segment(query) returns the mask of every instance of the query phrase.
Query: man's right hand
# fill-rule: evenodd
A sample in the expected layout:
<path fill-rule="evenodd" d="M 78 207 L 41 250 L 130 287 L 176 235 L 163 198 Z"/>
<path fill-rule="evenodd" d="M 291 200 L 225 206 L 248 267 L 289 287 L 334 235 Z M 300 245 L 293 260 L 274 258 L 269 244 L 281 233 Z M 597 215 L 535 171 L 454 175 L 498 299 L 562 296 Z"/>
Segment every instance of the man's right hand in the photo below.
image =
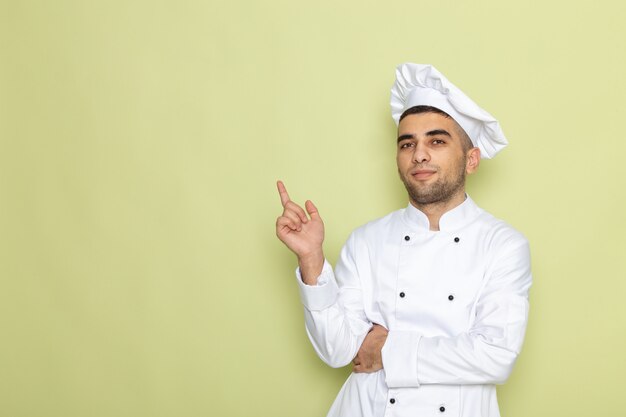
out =
<path fill-rule="evenodd" d="M 309 285 L 316 285 L 324 263 L 324 258 L 322 246 L 324 238 L 324 225 L 316 207 L 309 199 L 305 203 L 306 213 L 300 206 L 290 200 L 288 193 L 282 181 L 278 181 L 277 185 L 283 210 L 283 214 L 276 219 L 276 235 L 297 256 L 303 281 Z"/>

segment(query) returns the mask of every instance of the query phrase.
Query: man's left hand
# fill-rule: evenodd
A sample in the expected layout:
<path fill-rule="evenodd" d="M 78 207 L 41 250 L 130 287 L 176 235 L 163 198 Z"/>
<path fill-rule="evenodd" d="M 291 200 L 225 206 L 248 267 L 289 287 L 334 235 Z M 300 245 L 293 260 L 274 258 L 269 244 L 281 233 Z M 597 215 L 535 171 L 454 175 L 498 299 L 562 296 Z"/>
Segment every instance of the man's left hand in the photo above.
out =
<path fill-rule="evenodd" d="M 375 324 L 366 336 L 356 356 L 353 360 L 353 371 L 357 373 L 372 373 L 383 369 L 382 356 L 381 351 L 387 337 L 388 330 L 379 324 Z"/>

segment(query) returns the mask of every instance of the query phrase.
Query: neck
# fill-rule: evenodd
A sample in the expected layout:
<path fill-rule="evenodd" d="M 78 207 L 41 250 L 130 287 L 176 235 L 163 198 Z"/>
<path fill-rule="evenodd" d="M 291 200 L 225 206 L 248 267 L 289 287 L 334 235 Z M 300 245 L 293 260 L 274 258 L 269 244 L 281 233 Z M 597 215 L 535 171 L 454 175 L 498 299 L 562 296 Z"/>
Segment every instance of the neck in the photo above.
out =
<path fill-rule="evenodd" d="M 411 199 L 411 204 L 426 215 L 429 221 L 429 229 L 432 231 L 439 231 L 439 221 L 442 215 L 447 212 L 456 207 L 465 201 L 466 197 L 464 189 L 457 193 L 448 200 L 435 202 L 431 203 L 421 204 Z"/>

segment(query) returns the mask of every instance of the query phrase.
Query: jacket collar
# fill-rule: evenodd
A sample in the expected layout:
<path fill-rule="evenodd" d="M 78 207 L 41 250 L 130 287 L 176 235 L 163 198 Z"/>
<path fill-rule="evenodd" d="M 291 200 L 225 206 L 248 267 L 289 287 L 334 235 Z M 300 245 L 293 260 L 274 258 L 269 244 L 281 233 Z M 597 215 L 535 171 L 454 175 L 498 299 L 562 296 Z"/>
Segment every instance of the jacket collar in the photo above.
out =
<path fill-rule="evenodd" d="M 467 225 L 477 218 L 480 214 L 481 210 L 470 197 L 466 193 L 466 198 L 461 204 L 446 212 L 442 215 L 439 221 L 439 225 L 440 231 L 451 231 L 459 229 Z M 428 218 L 424 213 L 409 203 L 403 214 L 403 219 L 411 229 L 415 229 L 419 231 L 430 231 L 430 224 Z"/>

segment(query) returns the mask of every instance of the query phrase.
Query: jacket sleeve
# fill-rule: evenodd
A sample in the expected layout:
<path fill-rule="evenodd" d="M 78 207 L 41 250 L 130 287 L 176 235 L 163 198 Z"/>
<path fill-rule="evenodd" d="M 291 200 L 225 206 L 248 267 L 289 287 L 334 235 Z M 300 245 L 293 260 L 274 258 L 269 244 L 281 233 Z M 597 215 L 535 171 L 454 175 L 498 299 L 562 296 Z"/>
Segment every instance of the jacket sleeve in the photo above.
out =
<path fill-rule="evenodd" d="M 349 364 L 356 355 L 361 344 L 372 325 L 365 316 L 361 284 L 358 275 L 357 266 L 354 257 L 354 238 L 352 234 L 341 252 L 336 268 L 338 277 L 341 277 L 341 282 L 337 282 L 334 272 L 329 263 L 325 261 L 323 269 L 316 286 L 305 285 L 301 278 L 300 271 L 296 271 L 297 280 L 304 309 L 306 330 L 316 352 L 321 359 L 331 367 L 341 367 Z"/>
<path fill-rule="evenodd" d="M 491 267 L 487 270 L 485 283 L 475 305 L 474 319 L 468 331 L 453 337 L 424 337 L 419 333 L 407 331 L 390 331 L 382 352 L 387 385 L 392 388 L 407 387 L 417 387 L 421 384 L 501 384 L 508 378 L 522 346 L 528 317 L 528 292 L 531 285 L 530 254 L 527 241 L 522 238 L 503 245 L 493 259 Z"/>

